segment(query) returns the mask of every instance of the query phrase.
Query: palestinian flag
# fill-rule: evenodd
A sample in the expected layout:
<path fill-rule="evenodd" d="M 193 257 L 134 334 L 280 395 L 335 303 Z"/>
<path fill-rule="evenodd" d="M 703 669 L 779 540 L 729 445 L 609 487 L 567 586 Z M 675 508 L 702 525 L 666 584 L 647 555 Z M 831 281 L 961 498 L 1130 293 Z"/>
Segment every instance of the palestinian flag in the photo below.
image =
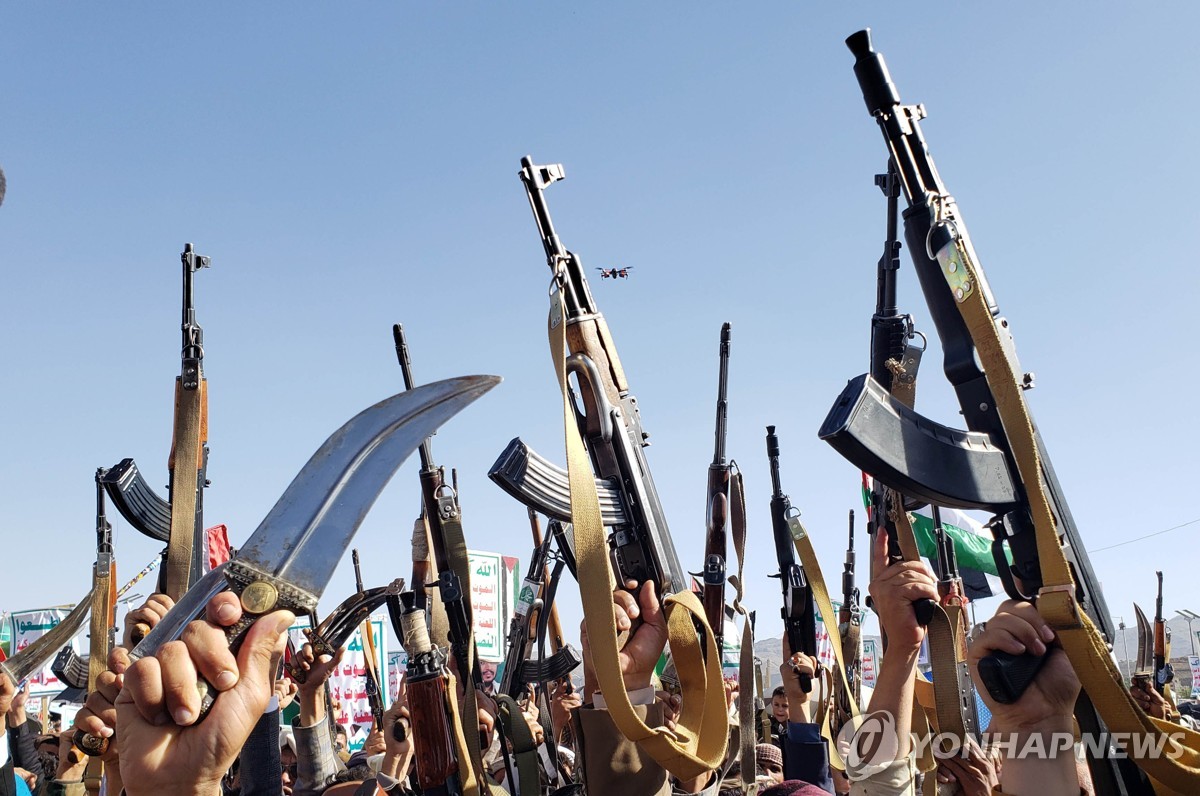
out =
<path fill-rule="evenodd" d="M 966 595 L 971 600 L 1002 594 L 1003 589 L 991 550 L 992 538 L 981 523 L 958 509 L 942 508 L 940 512 L 944 531 L 954 540 L 956 556 Z M 936 546 L 931 508 L 927 505 L 913 512 L 913 528 L 920 554 L 936 567 Z M 864 503 L 869 512 L 872 481 L 869 475 L 863 473 L 862 491 Z"/>

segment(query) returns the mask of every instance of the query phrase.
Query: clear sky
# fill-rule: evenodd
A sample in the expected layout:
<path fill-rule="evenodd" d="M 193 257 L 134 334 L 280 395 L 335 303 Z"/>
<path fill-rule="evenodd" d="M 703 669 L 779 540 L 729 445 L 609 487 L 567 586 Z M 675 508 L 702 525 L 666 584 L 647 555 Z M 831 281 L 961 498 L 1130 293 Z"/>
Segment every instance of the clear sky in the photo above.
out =
<path fill-rule="evenodd" d="M 0 608 L 18 609 L 77 600 L 86 590 L 93 550 L 93 470 L 133 455 L 155 486 L 164 485 L 179 342 L 179 250 L 189 240 L 214 263 L 195 283 L 211 395 L 209 521 L 228 523 L 235 545 L 244 541 L 321 440 L 360 409 L 400 389 L 389 326 L 406 324 L 418 381 L 477 372 L 503 374 L 506 382 L 435 437 L 436 460 L 459 470 L 469 545 L 529 557 L 525 511 L 486 479 L 486 470 L 513 435 L 561 461 L 562 421 L 544 330 L 549 273 L 516 172 L 521 155 L 565 164 L 568 178 L 547 193 L 561 238 L 591 266 L 633 266 L 629 281 L 594 283 L 654 443 L 648 454 L 684 566 L 700 567 L 706 468 L 711 458 L 719 324 L 733 323 L 729 450 L 745 470 L 750 503 L 749 598 L 767 636 L 779 633 L 770 528 L 763 426 L 779 426 L 785 487 L 804 514 L 832 586 L 841 567 L 845 511 L 858 503 L 858 474 L 814 434 L 845 381 L 865 370 L 876 263 L 883 246 L 884 201 L 871 182 L 887 154 L 856 86 L 844 37 L 869 24 L 905 101 L 927 104 L 925 131 L 944 180 L 957 199 L 1026 368 L 1038 374 L 1031 403 L 1087 546 L 1097 549 L 1200 517 L 1194 496 L 1197 265 L 1198 117 L 1193 4 L 897 4 L 529 3 L 148 4 L 7 4 L 0 13 L 0 161 L 9 179 L 1 214 L 0 479 L 6 494 Z M 1167 607 L 1199 609 L 1197 526 L 1093 555 L 1112 611 L 1132 621 L 1130 602 L 1153 603 L 1154 569 L 1165 570 Z M 381 498 L 356 539 L 370 583 L 409 575 L 409 534 L 419 499 L 414 456 Z M 918 394 L 921 411 L 954 424 L 957 410 L 931 353 Z M 134 574 L 159 548 L 116 521 L 120 581 Z M 906 254 L 900 301 L 931 332 Z M 326 610 L 354 588 L 347 556 L 322 603 Z M 577 593 L 560 591 L 566 621 L 578 621 Z"/>

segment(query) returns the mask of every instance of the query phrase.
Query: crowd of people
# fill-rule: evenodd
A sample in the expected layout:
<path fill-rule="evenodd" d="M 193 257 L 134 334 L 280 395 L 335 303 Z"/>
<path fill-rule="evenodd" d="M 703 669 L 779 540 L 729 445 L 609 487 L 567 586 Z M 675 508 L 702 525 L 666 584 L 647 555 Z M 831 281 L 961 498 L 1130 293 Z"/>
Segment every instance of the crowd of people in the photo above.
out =
<path fill-rule="evenodd" d="M 327 714 L 325 682 L 340 662 L 340 655 L 317 655 L 307 644 L 290 663 L 303 682 L 279 678 L 292 613 L 279 610 L 256 619 L 235 655 L 224 631 L 242 618 L 242 605 L 231 591 L 211 599 L 204 618 L 191 622 L 181 639 L 162 646 L 155 655 L 130 661 L 128 632 L 70 727 L 48 736 L 26 713 L 27 692 L 0 674 L 0 709 L 9 727 L 4 795 L 84 796 L 88 757 L 77 748 L 77 731 L 110 740 L 103 755 L 105 796 L 301 796 L 422 795 L 415 772 L 422 759 L 404 686 L 360 751 L 350 754 Z M 1087 770 L 1072 745 L 1038 744 L 1036 754 L 1013 754 L 1034 737 L 1075 733 L 1072 714 L 1081 683 L 1052 631 L 1031 603 L 1004 602 L 971 641 L 968 660 L 978 682 L 977 661 L 992 652 L 1049 654 L 1032 687 L 1014 704 L 997 704 L 979 687 L 992 715 L 982 746 L 973 739 L 938 759 L 936 772 L 920 772 L 913 738 L 914 682 L 925 629 L 916 619 L 913 602 L 938 598 L 935 578 L 922 562 L 887 563 L 885 539 L 877 541 L 870 595 L 888 643 L 866 711 L 887 716 L 894 730 L 892 740 L 857 737 L 835 757 L 800 678 L 817 674 L 817 660 L 785 648 L 781 684 L 771 696 L 754 755 L 754 780 L 764 796 L 848 793 L 873 796 L 929 792 L 922 779 L 935 776 L 938 793 L 1075 794 L 1091 792 Z M 608 715 L 583 634 L 584 684 L 580 692 L 566 678 L 549 692 L 550 723 L 540 722 L 535 702 L 524 704 L 524 717 L 539 748 L 539 793 L 625 794 L 633 796 L 742 793 L 737 701 L 753 695 L 726 688 L 731 738 L 723 765 L 686 782 L 672 777 L 639 746 L 624 738 Z M 619 654 L 624 685 L 640 718 L 649 726 L 673 728 L 682 699 L 661 689 L 653 673 L 667 642 L 667 624 L 652 582 L 637 593 L 616 589 L 613 602 L 617 629 L 629 632 Z M 498 730 L 496 701 L 479 692 L 478 728 L 488 786 L 493 793 L 510 792 L 507 741 Z M 169 598 L 156 594 L 125 618 L 125 627 L 157 624 L 172 606 Z M 1148 713 L 1189 724 L 1152 688 L 1135 687 L 1135 695 Z M 219 692 L 208 714 L 201 718 L 201 677 Z M 300 712 L 289 726 L 281 726 L 280 714 L 294 699 Z M 545 736 L 543 726 L 553 727 L 553 744 Z M 988 744 L 1007 737 L 1017 743 Z"/>

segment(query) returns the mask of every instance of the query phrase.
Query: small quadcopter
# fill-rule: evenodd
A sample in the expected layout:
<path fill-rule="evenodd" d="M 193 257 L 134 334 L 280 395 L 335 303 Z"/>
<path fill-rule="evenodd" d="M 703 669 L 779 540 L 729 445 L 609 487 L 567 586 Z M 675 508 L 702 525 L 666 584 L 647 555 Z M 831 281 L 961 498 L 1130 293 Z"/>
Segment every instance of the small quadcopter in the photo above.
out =
<path fill-rule="evenodd" d="M 605 269 L 597 267 L 596 270 L 600 271 L 602 279 L 612 278 L 615 279 L 620 278 L 624 279 L 629 277 L 629 273 L 633 267 L 629 266 L 630 267 Z"/>

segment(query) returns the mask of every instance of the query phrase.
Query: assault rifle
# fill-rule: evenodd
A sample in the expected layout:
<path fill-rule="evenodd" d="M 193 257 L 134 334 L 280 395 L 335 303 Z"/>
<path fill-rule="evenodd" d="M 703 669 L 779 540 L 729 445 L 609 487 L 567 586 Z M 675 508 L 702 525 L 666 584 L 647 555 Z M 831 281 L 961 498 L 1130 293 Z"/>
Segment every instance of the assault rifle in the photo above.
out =
<path fill-rule="evenodd" d="M 727 431 L 727 386 L 731 325 L 725 322 L 721 327 L 718 391 L 715 430 L 714 458 L 708 469 L 706 515 L 705 559 L 702 576 L 703 600 L 706 615 L 715 637 L 717 654 L 721 655 L 725 617 L 726 556 L 729 516 L 731 465 L 726 459 L 725 450 Z"/>
<path fill-rule="evenodd" d="M 554 602 L 559 579 L 565 564 L 560 556 L 553 557 L 554 565 L 552 569 L 547 568 L 552 556 L 551 545 L 556 535 L 552 527 L 542 539 L 536 513 L 529 508 L 529 514 L 535 546 L 526 577 L 522 583 L 508 632 L 506 657 L 503 674 L 498 691 L 516 699 L 524 695 L 529 683 L 543 684 L 563 679 L 582 662 L 573 648 L 564 644 Z M 553 654 L 547 658 L 539 656 L 538 660 L 529 660 L 531 643 L 545 641 L 548 633 Z M 551 526 L 559 522 L 551 519 Z"/>
<path fill-rule="evenodd" d="M 855 465 L 905 495 L 942 506 L 989 511 L 992 515 L 993 551 L 1005 589 L 1013 599 L 1033 599 L 1043 584 L 1029 498 L 973 338 L 956 302 L 977 289 L 984 300 L 1014 378 L 1026 389 L 1033 387 L 1033 376 L 1020 371 L 1007 319 L 1003 318 L 980 268 L 962 216 L 936 170 L 920 128 L 924 106 L 902 104 L 881 55 L 872 48 L 869 29 L 851 35 L 846 42 L 856 59 L 854 69 L 868 109 L 879 125 L 909 207 L 903 214 L 908 248 L 943 349 L 945 373 L 955 392 L 968 430 L 953 429 L 919 415 L 895 397 L 870 373 L 852 380 L 836 402 L 819 433 Z M 1114 634 L 1110 615 L 1041 437 L 1035 433 L 1042 478 L 1075 585 L 1075 601 L 1110 644 Z M 1017 700 L 1037 673 L 1041 658 L 997 653 L 979 667 L 991 696 L 1004 703 Z M 1118 792 L 1118 778 L 1129 784 L 1141 778 L 1130 760 L 1112 765 L 1092 765 L 1093 778 L 1100 793 Z M 1085 691 L 1075 711 L 1083 733 L 1099 733 L 1103 727 Z M 960 258 L 972 264 L 977 283 L 964 282 Z"/>
<path fill-rule="evenodd" d="M 847 679 L 851 691 L 840 695 L 839 708 L 842 719 L 848 719 L 851 714 L 851 703 L 858 704 L 861 696 L 861 626 L 860 591 L 855 582 L 856 557 L 854 544 L 855 512 L 850 509 L 848 519 L 848 542 L 842 579 L 842 599 L 838 619 Z M 835 689 L 843 690 L 840 679 L 835 678 Z"/>
<path fill-rule="evenodd" d="M 418 449 L 421 466 L 419 472 L 424 513 L 429 526 L 433 555 L 438 574 L 437 586 L 441 603 L 445 608 L 448 625 L 448 639 L 462 677 L 471 677 L 478 689 L 482 690 L 482 675 L 476 659 L 472 667 L 474 638 L 472 631 L 471 604 L 465 593 L 466 586 L 459 572 L 452 565 L 450 544 L 447 538 L 447 525 L 459 521 L 460 513 L 456 492 L 451 484 L 446 481 L 444 470 L 433 462 L 430 442 L 427 438 Z M 393 324 L 393 336 L 406 390 L 414 390 L 414 381 L 402 324 Z"/>
<path fill-rule="evenodd" d="M 80 657 L 69 643 L 61 649 L 51 666 L 52 672 L 69 687 L 57 696 L 56 700 L 82 704 L 87 694 L 94 686 L 96 677 L 107 669 L 108 656 L 115 642 L 116 567 L 112 539 L 112 527 L 106 519 L 105 493 L 101 480 L 107 470 L 98 467 L 95 476 L 96 494 L 96 559 L 93 570 L 93 588 L 90 609 L 89 654 L 87 659 Z"/>
<path fill-rule="evenodd" d="M 1153 659 L 1154 665 L 1154 687 L 1161 694 L 1165 694 L 1168 685 L 1172 682 L 1174 674 L 1169 660 L 1170 630 L 1167 626 L 1163 614 L 1163 575 L 1162 571 L 1156 571 L 1157 583 L 1156 610 L 1154 625 Z"/>
<path fill-rule="evenodd" d="M 373 629 L 368 612 L 359 625 L 362 638 L 365 663 L 365 689 L 375 728 L 381 732 L 383 731 L 383 716 L 385 711 L 373 633 Z M 364 591 L 359 555 L 356 547 L 352 552 L 352 559 L 355 575 L 357 593 L 361 595 Z"/>
<path fill-rule="evenodd" d="M 788 521 L 793 509 L 789 498 L 781 490 L 779 464 L 780 449 L 774 426 L 767 426 L 766 442 L 771 474 L 772 492 L 770 507 L 773 535 L 779 568 L 778 573 L 769 576 L 779 578 L 783 595 L 782 617 L 789 646 L 793 653 L 802 653 L 816 657 L 815 611 L 812 593 L 805 571 L 798 562 Z M 806 693 L 812 691 L 812 678 L 807 674 L 799 673 L 800 685 Z"/>
<path fill-rule="evenodd" d="M 956 673 L 964 726 L 967 733 L 976 737 L 980 731 L 975 690 L 967 661 L 967 642 L 969 626 L 965 590 L 958 565 L 954 540 L 945 530 L 942 523 L 940 508 L 935 505 L 931 507 L 937 556 L 936 561 L 937 587 L 941 604 L 948 614 L 958 613 L 958 621 L 953 626 L 960 630 L 954 641 L 959 662 Z"/>
<path fill-rule="evenodd" d="M 176 601 L 203 575 L 205 563 L 203 509 L 203 490 L 207 485 L 207 383 L 203 373 L 203 330 L 196 321 L 194 294 L 194 276 L 199 270 L 210 266 L 210 258 L 196 253 L 189 242 L 181 255 L 183 278 L 181 372 L 176 381 L 174 425 L 168 465 L 170 476 L 168 488 L 170 499 L 165 501 L 149 485 L 132 459 L 124 459 L 105 473 L 101 480 L 116 508 L 134 528 L 145 535 L 168 544 L 165 552 L 166 564 L 160 571 L 158 589 Z M 134 631 L 135 638 L 140 638 L 148 628 L 143 626 Z"/>
<path fill-rule="evenodd" d="M 580 257 L 565 249 L 554 229 L 544 197 L 543 189 L 566 176 L 561 164 L 537 166 L 526 156 L 520 172 L 552 273 L 560 277 L 568 350 L 567 371 L 578 380 L 579 392 L 572 403 L 595 475 L 603 524 L 610 529 L 609 543 L 619 582 L 633 580 L 639 585 L 653 579 L 662 598 L 688 587 L 689 582 L 674 547 L 656 489 L 642 449 L 650 443 L 643 430 L 637 400 L 631 392 L 606 323 L 592 297 Z M 515 438 L 501 454 L 488 475 L 495 483 L 523 504 L 551 518 L 572 522 L 567 473 Z"/>

